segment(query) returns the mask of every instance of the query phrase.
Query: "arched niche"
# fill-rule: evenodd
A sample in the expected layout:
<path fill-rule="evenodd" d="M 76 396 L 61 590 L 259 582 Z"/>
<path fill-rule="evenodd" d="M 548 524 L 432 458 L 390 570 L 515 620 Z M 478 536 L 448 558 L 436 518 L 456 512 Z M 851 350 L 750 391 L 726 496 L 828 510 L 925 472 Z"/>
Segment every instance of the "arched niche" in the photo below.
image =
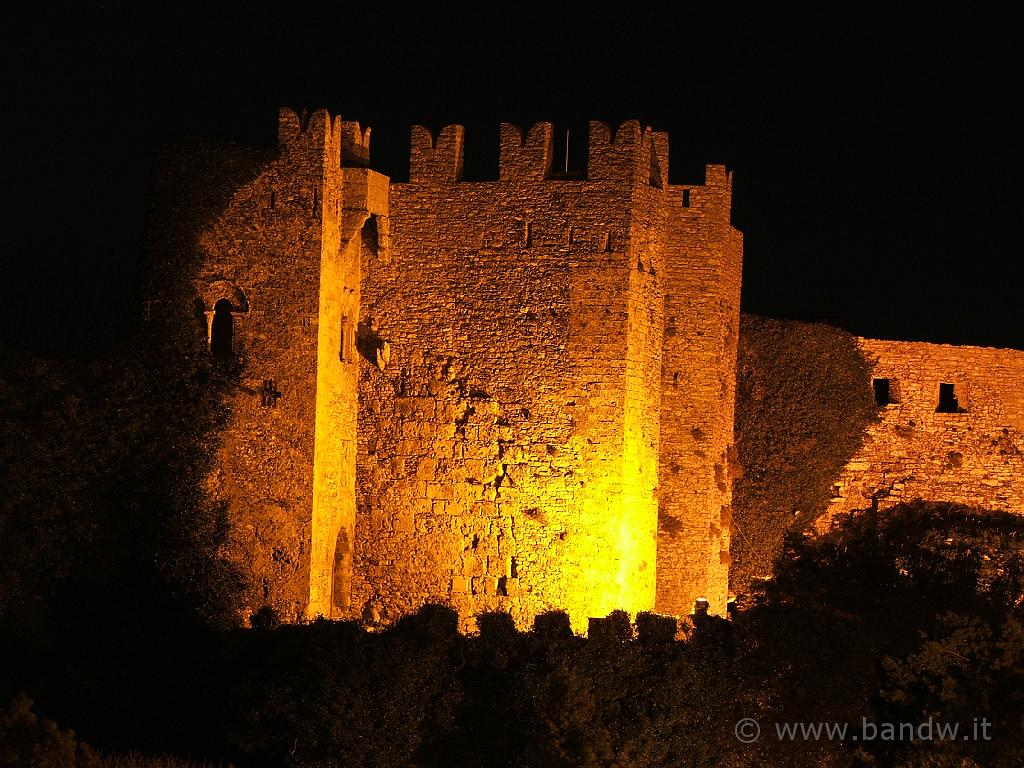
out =
<path fill-rule="evenodd" d="M 197 283 L 197 290 L 208 312 L 212 312 L 218 301 L 225 300 L 229 302 L 232 313 L 247 313 L 249 309 L 247 295 L 234 283 L 227 280 L 214 280 Z"/>
<path fill-rule="evenodd" d="M 196 303 L 201 307 L 206 320 L 207 346 L 213 357 L 224 358 L 233 355 L 236 345 L 238 322 L 249 310 L 248 300 L 244 291 L 231 281 L 219 279 L 210 281 L 197 281 L 196 286 L 199 297 Z"/>

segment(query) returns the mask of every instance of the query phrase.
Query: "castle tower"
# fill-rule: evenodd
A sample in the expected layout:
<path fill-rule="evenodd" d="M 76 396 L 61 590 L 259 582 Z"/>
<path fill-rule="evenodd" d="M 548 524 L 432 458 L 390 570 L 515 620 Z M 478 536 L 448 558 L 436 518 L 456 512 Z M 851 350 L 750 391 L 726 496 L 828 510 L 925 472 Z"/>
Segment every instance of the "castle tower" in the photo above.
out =
<path fill-rule="evenodd" d="M 348 579 L 335 576 L 335 547 L 341 542 L 341 562 L 347 562 L 354 517 L 354 430 L 356 407 L 355 331 L 359 301 L 359 217 L 348 217 L 342 207 L 346 176 L 340 160 L 366 151 L 356 139 L 357 130 L 320 110 L 304 120 L 288 109 L 280 110 L 277 154 L 233 194 L 224 212 L 200 234 L 200 248 L 205 260 L 194 282 L 209 319 L 209 352 L 238 369 L 238 388 L 227 403 L 230 414 L 218 445 L 215 469 L 206 485 L 212 499 L 226 504 L 231 528 L 225 554 L 246 576 L 250 585 L 242 615 L 269 604 L 288 619 L 330 612 L 332 603 L 345 604 Z M 361 200 L 353 184 L 357 205 L 365 204 L 365 192 Z"/>
<path fill-rule="evenodd" d="M 536 124 L 525 136 L 516 126 L 502 125 L 499 180 L 491 182 L 461 181 L 463 128 L 449 125 L 435 137 L 424 128 L 413 128 L 409 183 L 390 186 L 390 250 L 363 261 L 361 322 L 391 347 L 391 365 L 384 372 L 364 363 L 360 376 L 358 504 L 352 610 L 372 620 L 390 620 L 430 601 L 452 604 L 471 628 L 473 615 L 486 610 L 509 611 L 522 627 L 544 609 L 568 610 L 577 629 L 614 609 L 692 611 L 695 596 L 712 595 L 715 609 L 725 611 L 728 537 L 710 526 L 720 524 L 727 495 L 709 496 L 732 434 L 731 391 L 705 414 L 697 398 L 726 389 L 726 369 L 735 359 L 735 333 L 716 327 L 738 312 L 738 249 L 726 270 L 704 240 L 728 230 L 728 205 L 701 213 L 681 211 L 683 194 L 667 185 L 667 138 L 633 121 L 615 130 L 592 123 L 586 178 L 552 174 L 552 127 Z M 712 436 L 716 452 L 697 455 L 687 443 L 687 467 L 699 476 L 664 503 L 661 432 L 677 426 L 663 408 L 665 354 L 696 383 L 684 396 L 694 399 L 687 441 L 699 424 Z M 700 317 L 681 339 L 666 343 L 665 304 L 667 291 Z M 661 545 L 683 575 L 661 567 L 658 534 L 659 500 L 698 536 L 663 532 Z M 719 273 L 735 278 L 707 305 L 698 292 Z M 697 332 L 715 327 L 714 363 L 688 350 L 706 345 Z"/>
<path fill-rule="evenodd" d="M 709 165 L 704 186 L 668 186 L 666 228 L 665 320 L 662 380 L 658 561 L 659 576 L 657 606 L 660 612 L 677 615 L 692 612 L 696 599 L 706 599 L 711 613 L 725 614 L 728 589 L 732 483 L 735 463 L 733 450 L 742 250 L 742 235 L 730 225 L 731 177 L 722 166 Z"/>
<path fill-rule="evenodd" d="M 381 248 L 386 248 L 388 225 L 388 178 L 368 169 L 370 131 L 351 121 L 336 122 L 341 152 L 339 214 L 336 219 L 338 251 L 323 261 L 320 292 L 316 436 L 312 546 L 312 569 L 307 616 L 346 616 L 350 609 L 353 553 L 355 538 L 355 496 L 356 440 L 360 354 L 384 367 L 384 350 L 367 345 L 359 330 L 361 263 L 376 256 Z"/>
<path fill-rule="evenodd" d="M 741 241 L 729 224 L 729 176 L 710 165 L 706 185 L 682 188 L 668 185 L 668 137 L 631 121 L 613 129 L 592 122 L 585 173 L 552 172 L 552 125 L 502 126 L 498 180 L 463 182 L 463 128 L 412 129 L 409 182 L 394 184 L 369 168 L 369 131 L 317 111 L 307 119 L 281 109 L 277 151 L 244 173 L 199 232 L 194 287 L 206 318 L 204 350 L 238 375 L 205 490 L 228 510 L 230 529 L 225 555 L 241 569 L 250 584 L 241 613 L 269 604 L 291 621 L 319 615 L 387 623 L 432 601 L 453 606 L 468 630 L 481 611 L 506 611 L 524 628 L 546 610 L 566 610 L 577 629 L 615 609 L 687 614 L 703 596 L 714 612 L 724 612 L 727 593 L 730 479 Z"/>

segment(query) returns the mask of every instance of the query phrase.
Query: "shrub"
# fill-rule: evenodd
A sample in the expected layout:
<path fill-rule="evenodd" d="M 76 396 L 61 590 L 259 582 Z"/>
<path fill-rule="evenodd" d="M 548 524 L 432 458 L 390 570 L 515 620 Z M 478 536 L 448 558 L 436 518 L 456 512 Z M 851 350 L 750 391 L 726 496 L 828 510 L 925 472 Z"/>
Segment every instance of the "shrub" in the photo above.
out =
<path fill-rule="evenodd" d="M 89 747 L 77 740 L 73 731 L 59 729 L 55 723 L 37 716 L 32 712 L 32 701 L 21 693 L 6 709 L 0 711 L 0 765 L 21 768 L 102 768 L 99 760 Z"/>

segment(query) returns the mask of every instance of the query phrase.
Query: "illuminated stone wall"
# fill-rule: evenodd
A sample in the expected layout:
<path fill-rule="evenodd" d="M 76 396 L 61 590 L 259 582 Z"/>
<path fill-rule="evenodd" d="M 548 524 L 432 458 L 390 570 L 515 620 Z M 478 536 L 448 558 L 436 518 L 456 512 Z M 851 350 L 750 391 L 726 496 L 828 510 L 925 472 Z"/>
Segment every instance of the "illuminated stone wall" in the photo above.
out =
<path fill-rule="evenodd" d="M 657 506 L 662 409 L 665 284 L 670 279 L 668 218 L 682 205 L 667 192 L 667 138 L 630 122 L 612 134 L 602 123 L 591 124 L 587 180 L 553 177 L 551 125 L 537 124 L 525 137 L 514 126 L 503 125 L 499 179 L 493 182 L 462 182 L 462 129 L 451 125 L 434 138 L 421 128 L 413 129 L 410 183 L 391 185 L 389 245 L 363 262 L 362 321 L 364 331 L 390 348 L 387 368 L 363 364 L 360 387 L 357 538 L 352 610 L 372 620 L 390 620 L 430 600 L 452 604 L 471 628 L 474 613 L 504 609 L 525 627 L 544 609 L 568 609 L 577 628 L 615 608 L 654 609 L 659 580 L 676 581 L 657 561 Z M 708 513 L 704 505 L 679 514 L 700 516 L 701 541 L 692 547 L 697 564 L 678 558 L 675 565 L 700 572 L 690 580 L 686 611 L 692 610 L 692 594 L 707 574 Z M 711 252 L 680 236 L 672 244 L 680 269 L 687 270 Z M 719 437 L 731 432 L 731 413 L 720 403 L 700 423 L 729 418 L 708 432 L 720 453 Z M 728 224 L 727 190 L 721 189 L 713 212 Z M 734 308 L 738 303 L 738 272 L 732 284 L 720 291 Z M 724 609 L 725 586 L 716 581 L 711 590 Z M 714 478 L 714 460 L 708 459 L 702 475 Z M 712 326 L 724 317 L 716 298 Z M 694 208 L 689 220 L 702 219 L 705 212 Z M 714 541 L 717 561 L 725 541 Z"/>
<path fill-rule="evenodd" d="M 732 456 L 742 259 L 742 235 L 730 226 L 731 178 L 721 166 L 708 166 L 705 186 L 669 188 L 667 283 L 665 291 L 665 316 L 658 551 L 658 611 L 678 615 L 692 612 L 696 598 L 706 598 L 713 613 L 724 613 L 728 591 L 729 549 L 731 520 Z"/>
<path fill-rule="evenodd" d="M 873 377 L 888 380 L 892 403 L 881 407 L 882 421 L 870 427 L 863 447 L 847 465 L 837 480 L 828 514 L 818 522 L 824 529 L 835 514 L 870 506 L 872 497 L 880 491 L 879 506 L 883 508 L 917 498 L 961 503 L 982 508 L 1024 513 L 1024 351 L 860 339 L 859 345 L 868 360 L 875 362 Z M 957 412 L 939 412 L 940 384 L 952 384 L 958 408 Z"/>
<path fill-rule="evenodd" d="M 468 630 L 480 611 L 505 610 L 524 628 L 541 610 L 568 610 L 577 629 L 617 608 L 687 614 L 702 597 L 714 613 L 724 613 L 727 598 L 742 237 L 730 224 L 731 179 L 722 166 L 708 166 L 704 185 L 668 185 L 668 137 L 627 121 L 615 131 L 592 122 L 586 178 L 552 174 L 552 128 L 502 126 L 498 180 L 462 182 L 462 128 L 412 129 L 410 182 L 395 184 L 369 169 L 369 132 L 319 111 L 306 119 L 281 109 L 277 151 L 225 153 L 224 177 L 209 211 L 169 211 L 184 222 L 162 247 L 166 258 L 187 265 L 197 305 L 187 353 L 210 355 L 217 304 L 230 307 L 231 354 L 217 364 L 236 377 L 227 426 L 209 445 L 215 468 L 205 480 L 208 502 L 226 506 L 231 524 L 224 553 L 248 578 L 240 615 L 271 605 L 288 621 L 320 615 L 389 622 L 431 601 L 452 605 Z M 882 507 L 917 496 L 1024 513 L 1024 352 L 861 340 L 878 378 L 889 379 L 892 401 L 835 483 L 835 498 L 822 521 L 878 499 Z M 941 384 L 953 384 L 959 408 L 953 413 L 936 412 Z"/>
<path fill-rule="evenodd" d="M 395 184 L 369 169 L 369 132 L 319 111 L 306 120 L 282 109 L 277 152 L 199 235 L 203 266 L 194 278 L 209 330 L 217 300 L 233 300 L 232 360 L 241 374 L 207 488 L 211 501 L 226 504 L 232 526 L 225 552 L 251 582 L 242 615 L 269 604 L 288 619 L 320 615 L 389 622 L 431 601 L 456 607 L 467 630 L 480 611 L 507 610 L 523 628 L 545 609 L 568 610 L 577 629 L 617 608 L 688 613 L 699 595 L 724 612 L 727 585 L 729 475 L 741 242 L 729 225 L 730 183 L 722 167 L 708 167 L 708 184 L 684 189 L 667 185 L 668 137 L 629 121 L 614 131 L 592 122 L 586 178 L 552 174 L 552 128 L 502 126 L 499 179 L 488 182 L 462 182 L 462 128 L 450 125 L 436 137 L 413 128 L 409 183 Z M 658 533 L 659 506 L 682 525 Z"/>
<path fill-rule="evenodd" d="M 623 476 L 623 429 L 630 270 L 628 259 L 632 178 L 608 175 L 585 182 L 546 180 L 551 153 L 551 127 L 537 126 L 522 146 L 517 129 L 504 127 L 500 182 L 460 183 L 462 128 L 447 127 L 435 141 L 424 129 L 414 128 L 410 183 L 391 185 L 391 248 L 364 269 L 363 325 L 390 344 L 390 362 L 384 371 L 364 365 L 360 396 L 360 453 L 355 592 L 367 616 L 393 618 L 431 600 L 453 604 L 465 619 L 482 610 L 504 609 L 526 624 L 539 609 L 570 608 L 579 624 L 628 600 L 648 608 L 653 602 L 652 580 L 642 596 L 623 596 L 618 580 Z"/>
<path fill-rule="evenodd" d="M 359 355 L 357 336 L 360 308 L 361 264 L 387 235 L 388 179 L 365 167 L 369 149 L 369 129 L 363 131 L 358 124 L 335 121 L 341 157 L 340 189 L 325 198 L 326 205 L 333 205 L 334 216 L 324 216 L 325 242 L 333 243 L 330 249 L 325 248 L 321 267 L 315 434 L 313 527 L 311 537 L 311 569 L 308 617 L 345 615 L 350 608 L 352 560 L 355 540 L 355 485 Z"/>

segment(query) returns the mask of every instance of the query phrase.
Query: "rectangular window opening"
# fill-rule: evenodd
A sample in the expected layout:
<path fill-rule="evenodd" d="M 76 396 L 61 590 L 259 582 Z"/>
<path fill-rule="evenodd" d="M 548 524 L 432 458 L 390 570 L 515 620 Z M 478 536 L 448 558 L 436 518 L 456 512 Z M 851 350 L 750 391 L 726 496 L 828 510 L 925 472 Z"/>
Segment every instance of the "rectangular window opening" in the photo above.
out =
<path fill-rule="evenodd" d="M 890 381 L 888 378 L 873 378 L 874 397 L 876 405 L 880 407 L 887 406 L 893 402 Z"/>
<path fill-rule="evenodd" d="M 963 412 L 964 408 L 961 408 L 956 395 L 955 386 L 953 383 L 940 383 L 939 388 L 939 403 L 936 412 L 943 413 L 958 413 Z"/>

